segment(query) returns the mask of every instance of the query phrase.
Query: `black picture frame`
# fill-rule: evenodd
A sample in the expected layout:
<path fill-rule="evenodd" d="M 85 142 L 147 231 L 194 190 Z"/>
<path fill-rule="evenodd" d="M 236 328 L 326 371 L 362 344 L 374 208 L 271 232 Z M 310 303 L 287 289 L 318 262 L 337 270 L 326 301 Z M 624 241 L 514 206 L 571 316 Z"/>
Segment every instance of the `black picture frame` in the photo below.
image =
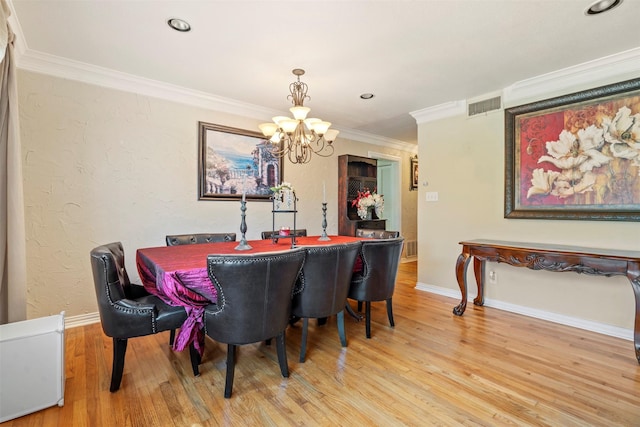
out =
<path fill-rule="evenodd" d="M 418 187 L 418 156 L 416 155 L 410 158 L 410 191 L 416 191 Z"/>
<path fill-rule="evenodd" d="M 609 221 L 640 221 L 640 131 L 640 79 L 633 79 L 528 104 L 505 109 L 505 158 L 504 217 L 518 219 L 602 220 Z"/>
<path fill-rule="evenodd" d="M 199 121 L 198 126 L 199 141 L 198 172 L 198 200 L 237 200 L 242 198 L 244 191 L 246 200 L 261 201 L 269 201 L 272 194 L 271 189 L 283 181 L 283 162 L 281 157 L 274 156 L 270 150 L 271 144 L 261 133 L 215 124 Z"/>

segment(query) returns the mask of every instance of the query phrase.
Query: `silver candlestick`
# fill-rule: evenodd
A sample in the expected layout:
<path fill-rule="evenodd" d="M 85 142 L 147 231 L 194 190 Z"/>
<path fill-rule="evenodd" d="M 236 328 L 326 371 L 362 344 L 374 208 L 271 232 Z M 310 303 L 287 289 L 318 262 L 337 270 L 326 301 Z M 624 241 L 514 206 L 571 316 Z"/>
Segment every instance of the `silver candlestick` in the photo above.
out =
<path fill-rule="evenodd" d="M 253 248 L 247 242 L 245 235 L 247 228 L 245 217 L 246 217 L 246 199 L 243 193 L 243 197 L 241 201 L 241 223 L 240 227 L 241 235 L 241 239 L 238 245 L 233 249 L 242 251 L 243 250 L 249 250 Z"/>
<path fill-rule="evenodd" d="M 327 241 L 331 240 L 328 236 L 326 232 L 327 223 L 326 218 L 327 204 L 328 203 L 324 202 L 322 203 L 323 219 L 322 224 L 323 230 L 321 235 L 319 239 L 317 240 L 322 241 Z"/>

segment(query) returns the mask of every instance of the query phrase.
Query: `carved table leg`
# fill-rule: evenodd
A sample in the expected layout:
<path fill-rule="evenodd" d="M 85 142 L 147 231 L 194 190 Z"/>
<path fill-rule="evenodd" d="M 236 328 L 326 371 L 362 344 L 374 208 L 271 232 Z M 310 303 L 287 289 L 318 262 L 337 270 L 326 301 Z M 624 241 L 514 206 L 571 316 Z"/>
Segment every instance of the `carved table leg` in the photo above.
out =
<path fill-rule="evenodd" d="M 634 343 L 636 358 L 640 364 L 640 263 L 628 262 L 627 276 L 631 283 L 634 292 L 636 305 L 635 315 L 634 336 Z"/>
<path fill-rule="evenodd" d="M 477 296 L 473 301 L 475 305 L 482 306 L 484 303 L 484 284 L 485 260 L 479 260 L 477 256 L 474 259 L 474 274 L 476 279 L 477 287 Z"/>
<path fill-rule="evenodd" d="M 453 314 L 460 316 L 464 313 L 467 303 L 467 294 L 466 273 L 469 261 L 470 261 L 470 254 L 462 252 L 459 256 L 456 263 L 456 276 L 460 290 L 461 290 L 462 298 L 460 304 L 453 309 Z"/>

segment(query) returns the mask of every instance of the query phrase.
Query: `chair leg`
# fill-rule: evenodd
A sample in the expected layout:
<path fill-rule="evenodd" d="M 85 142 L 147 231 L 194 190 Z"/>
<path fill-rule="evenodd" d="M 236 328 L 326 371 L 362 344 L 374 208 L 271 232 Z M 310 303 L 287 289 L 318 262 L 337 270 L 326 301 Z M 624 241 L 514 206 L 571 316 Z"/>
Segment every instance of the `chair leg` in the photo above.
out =
<path fill-rule="evenodd" d="M 365 316 L 366 322 L 365 320 L 366 326 L 366 338 L 370 339 L 371 337 L 371 301 L 366 301 L 365 304 Z"/>
<path fill-rule="evenodd" d="M 228 344 L 227 357 L 227 362 L 226 378 L 224 394 L 224 398 L 230 398 L 232 393 L 233 384 L 234 380 L 235 362 L 236 345 Z"/>
<path fill-rule="evenodd" d="M 317 321 L 318 326 L 321 326 L 326 324 L 327 322 L 327 317 L 321 317 L 323 318 L 318 318 Z"/>
<path fill-rule="evenodd" d="M 172 346 L 173 346 L 175 339 L 175 329 L 171 329 L 170 332 L 169 345 Z"/>
<path fill-rule="evenodd" d="M 362 311 L 362 301 L 357 301 L 357 311 L 360 312 Z"/>
<path fill-rule="evenodd" d="M 338 313 L 337 314 L 337 325 L 340 339 L 342 347 L 346 347 L 347 345 L 346 335 L 344 323 L 344 310 L 343 310 Z"/>
<path fill-rule="evenodd" d="M 391 328 L 395 326 L 393 317 L 392 302 L 392 298 L 390 298 L 386 300 L 386 305 L 388 317 L 390 324 Z"/>
<path fill-rule="evenodd" d="M 190 357 L 193 372 L 196 377 L 200 375 L 199 372 L 199 365 L 201 362 L 201 358 L 199 353 L 195 347 L 195 344 L 192 342 L 189 347 Z"/>
<path fill-rule="evenodd" d="M 276 338 L 277 349 L 277 353 L 281 372 L 283 377 L 289 377 L 289 373 L 288 366 L 286 350 L 285 331 L 282 331 Z"/>
<path fill-rule="evenodd" d="M 350 304 L 347 302 L 345 306 L 345 310 L 346 309 L 348 314 L 352 317 L 358 322 L 362 320 L 362 316 L 354 312 Z"/>
<path fill-rule="evenodd" d="M 123 374 L 124 364 L 128 340 L 127 339 L 113 338 L 113 356 L 112 375 L 111 379 L 110 392 L 116 392 L 120 387 L 121 382 Z"/>
<path fill-rule="evenodd" d="M 304 317 L 303 322 L 303 327 L 301 339 L 301 348 L 300 353 L 299 360 L 300 364 L 305 362 L 306 351 L 306 347 L 308 334 L 308 325 L 309 319 Z"/>

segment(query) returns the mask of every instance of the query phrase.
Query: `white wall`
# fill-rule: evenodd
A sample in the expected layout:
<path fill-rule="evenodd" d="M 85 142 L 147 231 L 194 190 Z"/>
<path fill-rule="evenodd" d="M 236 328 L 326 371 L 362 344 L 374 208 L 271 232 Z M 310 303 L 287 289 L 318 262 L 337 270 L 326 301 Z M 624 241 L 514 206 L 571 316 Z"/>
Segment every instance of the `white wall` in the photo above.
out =
<path fill-rule="evenodd" d="M 21 70 L 17 72 L 24 165 L 28 276 L 28 318 L 45 316 L 65 310 L 69 318 L 97 311 L 88 253 L 97 245 L 122 240 L 126 253 L 126 267 L 133 281 L 138 279 L 135 264 L 136 248 L 164 245 L 165 234 L 216 231 L 240 232 L 240 206 L 238 201 L 198 201 L 198 120 L 249 130 L 257 130 L 257 120 Z M 307 165 L 284 164 L 285 180 L 294 184 L 299 198 L 297 224 L 313 235 L 322 232 L 322 186 L 326 183 L 328 204 L 327 217 L 329 235 L 337 233 L 337 157 L 341 154 L 365 155 L 370 149 L 401 157 L 408 162 L 411 152 L 337 138 L 335 155 L 328 158 L 316 157 Z M 259 239 L 261 231 L 271 229 L 271 204 L 267 202 L 247 202 L 247 239 Z M 415 236 L 416 226 L 407 215 L 402 227 Z"/>
<path fill-rule="evenodd" d="M 420 182 L 418 204 L 419 263 L 418 280 L 420 286 L 446 288 L 460 295 L 455 273 L 455 262 L 461 250 L 460 241 L 479 238 L 636 250 L 640 250 L 640 222 L 504 219 L 504 110 L 470 118 L 460 115 L 419 124 Z M 497 263 L 487 263 L 487 268 L 496 271 L 499 283 L 485 285 L 485 297 L 502 303 L 511 304 L 591 322 L 632 330 L 634 323 L 635 303 L 631 285 L 626 277 L 596 277 L 572 273 L 560 273 L 530 270 Z M 560 88 L 555 93 L 547 94 L 546 98 L 606 84 L 612 81 L 593 81 L 568 92 Z M 426 191 L 438 191 L 439 202 L 425 202 Z M 468 268 L 469 293 L 476 293 L 472 269 Z M 465 315 L 473 315 L 471 303 Z M 629 76 L 621 76 L 619 81 L 625 80 Z M 428 186 L 421 185 L 426 179 Z"/>

